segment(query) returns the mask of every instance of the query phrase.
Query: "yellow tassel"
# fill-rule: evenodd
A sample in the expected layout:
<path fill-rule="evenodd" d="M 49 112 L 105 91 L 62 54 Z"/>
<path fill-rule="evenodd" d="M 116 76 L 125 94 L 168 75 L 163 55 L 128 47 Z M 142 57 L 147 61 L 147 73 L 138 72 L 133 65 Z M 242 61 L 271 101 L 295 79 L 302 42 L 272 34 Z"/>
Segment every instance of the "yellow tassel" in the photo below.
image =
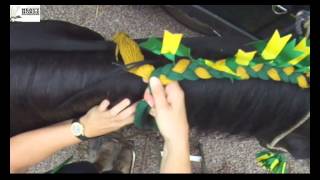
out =
<path fill-rule="evenodd" d="M 187 68 L 189 66 L 190 62 L 188 59 L 182 59 L 177 62 L 179 63 L 175 63 L 177 64 L 172 68 L 172 72 L 173 70 L 174 72 L 182 74 Z"/>
<path fill-rule="evenodd" d="M 251 78 L 250 77 L 247 73 L 245 68 L 240 66 L 237 68 L 237 75 L 243 80 Z"/>
<path fill-rule="evenodd" d="M 256 72 L 258 72 L 262 69 L 264 65 L 262 64 L 258 64 L 252 67 L 252 69 Z"/>
<path fill-rule="evenodd" d="M 138 76 L 142 77 L 145 82 L 148 82 L 149 79 L 151 74 L 155 69 L 153 65 L 147 64 L 140 66 L 129 70 L 129 72 L 130 72 Z"/>
<path fill-rule="evenodd" d="M 162 74 L 161 74 L 159 78 L 162 84 L 165 85 L 166 85 L 172 82 L 173 81 L 169 79 L 169 77 L 168 79 L 166 75 Z"/>
<path fill-rule="evenodd" d="M 276 58 L 285 46 L 291 37 L 292 35 L 290 34 L 283 37 L 280 37 L 278 30 L 276 30 L 271 38 L 268 42 L 261 55 L 266 60 L 271 60 Z"/>
<path fill-rule="evenodd" d="M 210 79 L 212 77 L 206 69 L 202 67 L 199 67 L 194 70 L 196 71 L 194 71 L 197 76 L 202 79 Z"/>
<path fill-rule="evenodd" d="M 297 81 L 299 86 L 302 88 L 309 88 L 309 84 L 306 79 L 305 76 L 301 75 L 297 77 Z"/>
<path fill-rule="evenodd" d="M 273 68 L 269 69 L 271 70 L 268 70 L 267 74 L 268 74 L 270 78 L 276 81 L 280 81 L 281 80 L 279 75 L 277 71 Z"/>
<path fill-rule="evenodd" d="M 139 45 L 126 34 L 122 32 L 119 32 L 113 36 L 113 41 L 117 44 L 116 51 L 116 58 L 117 62 L 118 60 L 119 51 L 125 65 L 137 62 L 143 61 L 144 59 L 144 57 L 140 49 Z"/>
<path fill-rule="evenodd" d="M 284 68 L 283 69 L 284 73 L 289 76 L 290 75 L 295 71 L 295 68 L 292 66 Z"/>

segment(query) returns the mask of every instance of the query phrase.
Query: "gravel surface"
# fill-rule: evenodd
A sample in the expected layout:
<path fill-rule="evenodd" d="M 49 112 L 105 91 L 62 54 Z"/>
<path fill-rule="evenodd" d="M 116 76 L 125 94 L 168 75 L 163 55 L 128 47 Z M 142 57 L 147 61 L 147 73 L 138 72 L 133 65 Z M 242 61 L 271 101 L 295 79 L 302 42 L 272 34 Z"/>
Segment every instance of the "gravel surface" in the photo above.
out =
<path fill-rule="evenodd" d="M 87 27 L 103 35 L 107 40 L 111 38 L 113 34 L 119 31 L 127 32 L 132 38 L 142 38 L 152 36 L 162 36 L 163 30 L 166 29 L 172 32 L 182 33 L 188 36 L 199 36 L 199 34 L 191 31 L 170 17 L 159 6 L 147 6 L 143 5 L 135 6 L 120 6 L 110 5 L 96 6 L 92 5 L 74 6 L 65 6 L 55 5 L 53 6 L 41 5 L 41 20 L 50 19 L 61 20 Z M 194 174 L 195 173 L 267 173 L 265 170 L 257 166 L 255 162 L 255 153 L 263 149 L 255 139 L 240 139 L 236 136 L 226 137 L 222 134 L 213 133 L 207 134 L 198 134 L 196 130 L 192 130 L 191 137 L 191 153 L 195 155 L 200 154 L 196 144 L 200 143 L 202 145 L 203 157 L 205 161 L 204 170 L 201 170 L 201 164 L 196 162 L 192 164 Z M 158 173 L 160 165 L 160 151 L 162 147 L 162 140 L 158 133 L 146 133 L 130 138 L 134 144 L 136 155 L 136 164 L 134 169 L 134 173 Z M 101 138 L 69 147 L 58 152 L 48 159 L 34 166 L 27 171 L 29 173 L 43 173 L 54 167 L 73 154 L 73 161 L 86 160 L 93 161 L 94 157 L 90 155 L 90 144 L 105 141 L 106 137 Z M 289 155 L 289 173 L 310 173 L 310 164 L 309 160 L 295 160 Z M 131 126 L 123 130 L 122 135 L 127 136 L 142 132 Z"/>

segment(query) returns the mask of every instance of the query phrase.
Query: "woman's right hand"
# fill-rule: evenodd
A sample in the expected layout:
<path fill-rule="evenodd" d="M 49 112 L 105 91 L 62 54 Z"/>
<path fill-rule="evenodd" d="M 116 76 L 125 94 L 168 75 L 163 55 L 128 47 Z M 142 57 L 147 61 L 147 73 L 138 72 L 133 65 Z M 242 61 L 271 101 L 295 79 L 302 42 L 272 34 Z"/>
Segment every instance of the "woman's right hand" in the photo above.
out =
<path fill-rule="evenodd" d="M 189 146 L 189 129 L 186 112 L 184 96 L 184 93 L 177 81 L 167 85 L 164 89 L 159 79 L 152 77 L 150 80 L 150 84 L 152 95 L 148 89 L 145 93 L 144 98 L 152 108 L 151 109 L 150 114 L 154 116 L 159 130 L 165 141 L 164 143 L 163 156 L 161 163 L 160 173 L 191 173 L 191 164 L 189 160 L 190 153 Z"/>
<path fill-rule="evenodd" d="M 185 140 L 188 141 L 189 135 L 189 129 L 186 112 L 184 96 L 184 92 L 177 82 L 170 83 L 165 88 L 163 86 L 158 78 L 153 77 L 150 79 L 150 83 L 152 94 L 150 92 L 148 88 L 145 92 L 144 98 L 151 107 L 150 114 L 155 117 L 156 122 L 161 134 L 166 142 L 170 142 L 174 143 Z"/>

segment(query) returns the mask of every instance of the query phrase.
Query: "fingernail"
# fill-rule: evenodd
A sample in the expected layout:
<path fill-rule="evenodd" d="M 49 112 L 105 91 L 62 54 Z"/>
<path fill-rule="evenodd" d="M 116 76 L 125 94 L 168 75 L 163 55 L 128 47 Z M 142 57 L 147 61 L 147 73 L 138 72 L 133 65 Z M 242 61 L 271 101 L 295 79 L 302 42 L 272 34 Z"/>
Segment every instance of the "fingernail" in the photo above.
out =
<path fill-rule="evenodd" d="M 150 78 L 150 84 L 151 88 L 153 88 L 158 85 L 156 84 L 159 84 L 159 79 L 158 78 L 153 76 L 153 77 Z"/>

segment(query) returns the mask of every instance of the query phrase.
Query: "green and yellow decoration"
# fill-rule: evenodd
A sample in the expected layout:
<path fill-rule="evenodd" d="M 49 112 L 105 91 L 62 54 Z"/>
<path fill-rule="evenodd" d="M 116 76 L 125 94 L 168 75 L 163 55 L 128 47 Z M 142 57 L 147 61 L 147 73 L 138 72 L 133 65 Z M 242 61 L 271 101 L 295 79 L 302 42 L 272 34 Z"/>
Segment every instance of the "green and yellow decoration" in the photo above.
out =
<path fill-rule="evenodd" d="M 290 40 L 292 36 L 291 34 L 281 37 L 280 33 L 276 30 L 269 41 L 259 41 L 251 43 L 256 50 L 247 52 L 239 48 L 234 56 L 214 61 L 204 57 L 193 59 L 190 48 L 181 43 L 183 35 L 170 33 L 169 31 L 164 31 L 163 39 L 152 37 L 142 43 L 138 44 L 124 33 L 117 33 L 112 39 L 116 44 L 116 60 L 120 54 L 124 63 L 128 67 L 128 71 L 142 78 L 144 82 L 148 82 L 150 77 L 155 76 L 165 85 L 173 81 L 188 80 L 209 79 L 213 78 L 220 79 L 224 78 L 229 79 L 233 82 L 235 80 L 245 80 L 255 78 L 266 80 L 280 81 L 295 84 L 304 89 L 309 88 L 310 68 L 310 41 L 306 38 L 294 39 Z M 275 153 L 264 151 L 257 154 L 257 161 L 264 167 L 274 173 L 286 173 L 286 160 L 281 153 Z M 156 129 L 155 122 L 150 120 L 149 112 L 150 108 L 148 104 L 143 100 L 138 103 L 134 122 L 136 126 L 143 129 Z M 145 64 L 134 67 L 135 63 L 143 62 L 144 58 L 140 48 L 151 52 L 157 55 L 162 56 L 171 62 L 161 67 L 156 68 L 150 64 Z"/>
<path fill-rule="evenodd" d="M 268 151 L 262 151 L 258 153 L 257 152 L 256 157 L 257 163 L 265 169 L 270 171 L 273 173 L 281 174 L 286 173 L 287 173 L 287 161 L 283 154 L 279 153 L 275 153 Z"/>

